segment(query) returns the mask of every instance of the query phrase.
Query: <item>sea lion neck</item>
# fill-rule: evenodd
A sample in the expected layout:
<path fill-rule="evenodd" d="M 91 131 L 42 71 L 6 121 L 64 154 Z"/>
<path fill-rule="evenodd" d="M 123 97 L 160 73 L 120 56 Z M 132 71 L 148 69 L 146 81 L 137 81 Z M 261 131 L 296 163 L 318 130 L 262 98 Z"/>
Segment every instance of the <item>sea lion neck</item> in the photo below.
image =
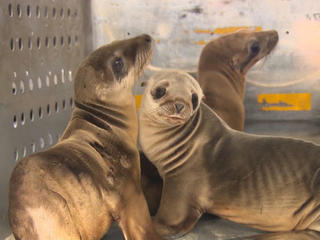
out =
<path fill-rule="evenodd" d="M 161 176 L 174 176 L 184 171 L 185 168 L 192 168 L 194 163 L 193 161 L 189 161 L 197 151 L 199 149 L 209 141 L 212 141 L 213 135 L 217 142 L 222 134 L 223 129 L 221 121 L 205 104 L 201 104 L 199 109 L 197 111 L 188 121 L 183 124 L 174 126 L 169 126 L 161 125 L 156 127 L 154 123 L 150 124 L 150 118 L 143 118 L 139 117 L 140 123 L 144 126 L 139 129 L 140 133 L 140 143 L 144 152 L 151 161 L 156 165 Z M 212 128 L 212 120 L 216 123 L 217 127 Z M 205 136 L 200 139 L 199 135 Z"/>
<path fill-rule="evenodd" d="M 136 142 L 137 140 L 137 127 L 133 127 L 133 122 L 137 123 L 137 119 L 135 111 L 135 107 L 131 106 L 111 104 L 91 103 L 86 103 L 75 101 L 75 109 L 73 113 L 73 118 L 83 118 L 100 130 L 109 131 L 118 131 L 125 132 L 132 137 L 133 141 Z M 133 106 L 134 104 L 134 98 L 133 100 Z"/>
<path fill-rule="evenodd" d="M 223 61 L 219 60 L 219 57 L 213 57 L 206 63 L 202 63 L 207 66 L 201 66 L 203 65 L 199 64 L 198 75 L 199 82 L 201 86 L 212 79 L 212 80 L 215 84 L 219 84 L 219 82 L 224 85 L 223 83 L 230 83 L 227 85 L 231 86 L 236 93 L 243 98 L 244 97 L 245 87 L 245 75 L 235 70 L 230 64 L 226 62 L 227 60 Z M 209 68 L 210 70 L 210 74 L 206 71 L 205 71 L 201 69 L 207 69 Z M 219 90 L 218 88 L 217 91 Z"/>

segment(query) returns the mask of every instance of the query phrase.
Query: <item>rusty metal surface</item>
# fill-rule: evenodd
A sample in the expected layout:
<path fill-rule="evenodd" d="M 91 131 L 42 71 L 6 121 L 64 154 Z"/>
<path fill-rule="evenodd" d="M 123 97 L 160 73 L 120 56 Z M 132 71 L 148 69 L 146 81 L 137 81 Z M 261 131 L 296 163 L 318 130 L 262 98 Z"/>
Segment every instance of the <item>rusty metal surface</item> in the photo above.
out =
<path fill-rule="evenodd" d="M 80 60 L 86 55 L 89 50 L 92 40 L 88 41 L 90 37 L 90 27 L 87 23 L 90 18 L 90 4 L 86 1 L 70 0 L 66 1 L 50 0 L 46 1 L 36 0 L 2 0 L 0 4 L 0 125 L 1 132 L 0 137 L 1 166 L 0 183 L 1 200 L 0 205 L 0 240 L 9 234 L 7 215 L 8 199 L 8 182 L 11 171 L 15 163 L 25 156 L 45 149 L 55 144 L 65 127 L 73 107 L 73 76 Z"/>

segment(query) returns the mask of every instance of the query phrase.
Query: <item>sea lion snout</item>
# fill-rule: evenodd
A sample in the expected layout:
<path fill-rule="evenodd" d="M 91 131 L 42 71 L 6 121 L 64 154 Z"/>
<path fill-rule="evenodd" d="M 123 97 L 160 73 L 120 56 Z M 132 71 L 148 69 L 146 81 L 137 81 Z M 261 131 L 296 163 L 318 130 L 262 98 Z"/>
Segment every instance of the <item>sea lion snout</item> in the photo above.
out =
<path fill-rule="evenodd" d="M 274 49 L 274 48 L 278 42 L 279 41 L 279 37 L 278 32 L 274 30 L 270 30 L 270 38 L 267 45 L 269 50 L 268 54 L 269 53 Z"/>
<path fill-rule="evenodd" d="M 184 103 L 180 102 L 176 102 L 175 105 L 175 106 L 177 113 L 180 113 L 184 108 Z"/>

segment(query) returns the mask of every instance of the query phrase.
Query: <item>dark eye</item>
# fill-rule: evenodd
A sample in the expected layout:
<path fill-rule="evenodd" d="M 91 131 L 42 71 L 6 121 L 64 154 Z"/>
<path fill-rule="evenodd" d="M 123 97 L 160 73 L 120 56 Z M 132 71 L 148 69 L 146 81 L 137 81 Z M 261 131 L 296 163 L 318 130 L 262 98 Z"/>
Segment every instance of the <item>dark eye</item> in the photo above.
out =
<path fill-rule="evenodd" d="M 254 42 L 251 46 L 250 48 L 251 52 L 251 53 L 256 54 L 260 51 L 260 47 L 258 42 Z"/>
<path fill-rule="evenodd" d="M 157 87 L 153 95 L 154 99 L 159 99 L 165 95 L 166 93 L 166 89 L 162 87 L 158 87 L 158 89 Z"/>
<path fill-rule="evenodd" d="M 115 58 L 115 59 L 112 64 L 113 71 L 116 73 L 120 73 L 122 70 L 124 66 L 124 64 L 121 58 L 119 57 Z"/>
<path fill-rule="evenodd" d="M 192 95 L 192 100 L 193 110 L 195 110 L 198 105 L 198 95 L 194 93 Z"/>

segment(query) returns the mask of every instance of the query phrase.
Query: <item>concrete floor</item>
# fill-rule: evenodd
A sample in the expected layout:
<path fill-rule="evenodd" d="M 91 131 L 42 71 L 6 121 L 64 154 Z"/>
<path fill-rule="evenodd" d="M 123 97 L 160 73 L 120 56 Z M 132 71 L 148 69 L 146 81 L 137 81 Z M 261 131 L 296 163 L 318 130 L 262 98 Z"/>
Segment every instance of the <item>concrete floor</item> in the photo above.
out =
<path fill-rule="evenodd" d="M 241 240 L 241 238 L 259 234 L 263 233 L 258 230 L 247 227 L 243 225 L 238 224 L 209 215 L 204 215 L 200 220 L 192 231 L 181 238 L 177 238 L 177 240 L 233 240 L 238 239 L 236 240 Z M 111 227 L 111 228 L 103 239 L 104 240 L 124 240 L 120 229 L 115 225 Z"/>

